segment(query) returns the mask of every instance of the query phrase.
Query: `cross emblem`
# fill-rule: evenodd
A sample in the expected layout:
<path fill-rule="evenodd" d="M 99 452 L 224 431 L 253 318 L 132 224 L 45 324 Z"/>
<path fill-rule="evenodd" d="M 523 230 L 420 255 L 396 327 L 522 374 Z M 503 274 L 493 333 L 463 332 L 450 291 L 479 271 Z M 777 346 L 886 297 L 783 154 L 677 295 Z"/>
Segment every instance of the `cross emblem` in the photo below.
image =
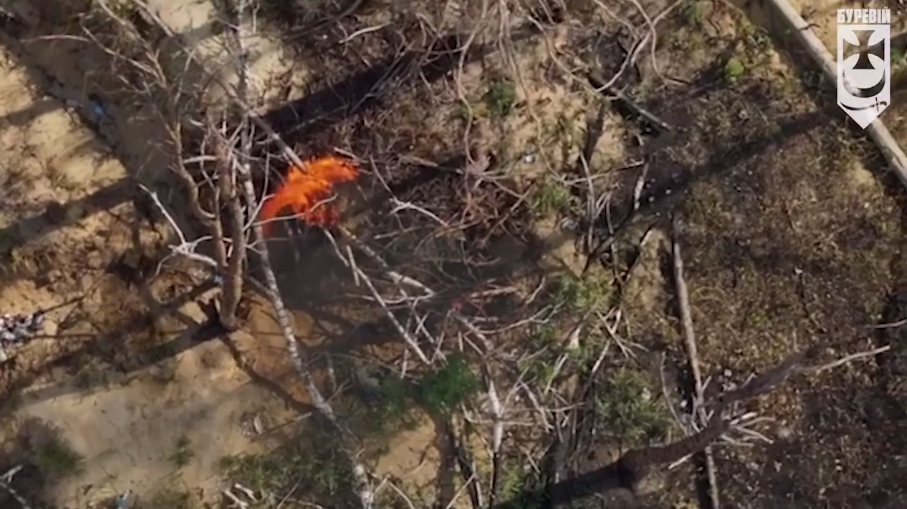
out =
<path fill-rule="evenodd" d="M 868 56 L 872 52 L 881 58 L 885 57 L 879 53 L 882 53 L 884 46 L 878 43 L 870 45 L 869 40 L 873 32 L 870 30 L 854 30 L 854 34 L 858 37 L 860 43 L 859 46 L 854 46 L 848 43 L 845 52 L 845 58 L 853 54 L 858 52 L 860 56 L 853 69 L 872 69 L 874 68 Z"/>

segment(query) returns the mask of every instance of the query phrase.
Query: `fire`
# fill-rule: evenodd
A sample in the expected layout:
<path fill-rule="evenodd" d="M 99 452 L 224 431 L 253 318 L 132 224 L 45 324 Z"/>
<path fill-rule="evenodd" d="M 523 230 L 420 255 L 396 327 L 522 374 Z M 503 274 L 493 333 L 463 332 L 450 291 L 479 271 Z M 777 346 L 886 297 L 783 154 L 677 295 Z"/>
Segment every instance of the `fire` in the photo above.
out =
<path fill-rule="evenodd" d="M 339 221 L 339 208 L 333 203 L 319 203 L 330 198 L 336 184 L 352 181 L 358 176 L 358 166 L 352 160 L 331 156 L 312 159 L 306 162 L 304 168 L 290 167 L 286 181 L 279 187 L 274 195 L 263 204 L 259 217 L 262 222 L 275 218 L 285 209 L 289 208 L 305 222 L 312 226 L 330 227 Z M 262 226 L 266 234 L 270 232 L 274 223 L 268 221 Z"/>

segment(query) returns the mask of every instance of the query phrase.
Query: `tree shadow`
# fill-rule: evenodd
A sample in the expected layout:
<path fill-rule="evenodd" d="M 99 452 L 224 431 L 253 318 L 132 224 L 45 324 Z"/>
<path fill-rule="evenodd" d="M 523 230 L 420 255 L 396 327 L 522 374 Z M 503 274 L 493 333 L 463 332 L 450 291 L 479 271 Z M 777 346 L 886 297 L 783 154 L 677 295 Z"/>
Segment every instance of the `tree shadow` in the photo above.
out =
<path fill-rule="evenodd" d="M 78 475 L 84 467 L 82 457 L 70 447 L 63 437 L 61 431 L 52 424 L 36 418 L 30 418 L 13 423 L 12 434 L 6 435 L 0 445 L 4 457 L 0 464 L 0 474 L 6 473 L 17 467 L 21 467 L 11 481 L 4 480 L 19 496 L 33 507 L 44 507 L 52 501 L 47 497 L 57 482 L 67 477 Z M 0 507 L 19 507 L 20 501 L 7 489 L 0 488 Z"/>
<path fill-rule="evenodd" d="M 76 306 L 56 323 L 61 331 L 78 327 L 81 322 L 103 333 L 70 334 L 60 332 L 53 336 L 37 336 L 33 340 L 60 343 L 62 353 L 51 360 L 35 365 L 17 366 L 17 355 L 4 368 L 6 390 L 11 394 L 30 386 L 48 370 L 58 369 L 73 370 L 74 380 L 65 380 L 30 392 L 30 399 L 40 401 L 76 393 L 84 393 L 131 380 L 134 374 L 155 366 L 162 367 L 164 376 L 168 369 L 166 362 L 204 342 L 223 337 L 225 332 L 220 325 L 211 295 L 217 284 L 212 278 L 187 287 L 177 271 L 157 275 L 157 267 L 161 254 L 161 245 L 149 250 L 139 237 L 144 224 L 137 220 L 131 224 L 133 232 L 132 248 L 109 263 L 85 294 L 57 307 Z M 97 292 L 106 299 L 122 299 L 122 291 L 135 293 L 137 302 L 119 322 L 125 324 L 112 330 L 106 325 L 94 325 L 93 312 L 104 313 L 105 307 L 85 313 L 79 311 L 83 300 L 90 300 L 90 294 Z M 255 382 L 282 398 L 289 407 L 302 408 L 298 402 L 263 376 L 250 370 L 243 362 L 237 365 L 247 371 Z M 198 303 L 204 319 L 192 318 L 182 311 L 191 303 Z M 66 348 L 67 340 L 79 340 L 83 343 L 77 348 Z M 138 338 L 141 344 L 126 346 L 127 338 Z M 177 326 L 161 320 L 175 317 Z M 115 288 L 101 284 L 110 279 Z"/>
<path fill-rule="evenodd" d="M 600 215 L 596 229 L 607 239 L 610 228 L 619 233 L 629 226 L 653 217 L 665 217 L 696 183 L 709 179 L 719 178 L 766 151 L 780 148 L 788 138 L 828 125 L 829 112 L 821 111 L 798 113 L 778 119 L 770 129 L 752 135 L 743 130 L 730 132 L 712 141 L 709 153 L 699 161 L 689 157 L 689 150 L 685 149 L 698 128 L 685 126 L 696 126 L 695 120 L 702 112 L 699 104 L 722 101 L 728 90 L 717 87 L 715 78 L 708 74 L 689 86 L 689 90 L 672 91 L 672 99 L 659 97 L 647 101 L 644 106 L 666 122 L 677 127 L 674 131 L 657 135 L 639 146 L 629 148 L 648 168 L 646 181 L 637 200 L 632 193 L 612 202 L 610 216 Z M 744 89 L 742 96 L 747 103 L 762 104 L 772 100 L 763 87 L 757 85 Z M 627 175 L 620 188 L 633 189 L 637 175 Z M 696 103 L 676 99 L 685 96 L 698 99 Z"/>
<path fill-rule="evenodd" d="M 0 229 L 0 236 L 19 246 L 41 238 L 98 213 L 108 212 L 125 203 L 139 203 L 143 198 L 137 183 L 142 182 L 150 187 L 167 189 L 170 176 L 163 172 L 148 171 L 147 168 L 167 168 L 168 155 L 153 140 L 160 142 L 161 126 L 154 119 L 142 114 L 131 104 L 117 104 L 119 86 L 113 74 L 96 72 L 99 67 L 115 68 L 110 56 L 84 42 L 45 36 L 55 36 L 72 28 L 72 19 L 60 20 L 58 12 L 46 21 L 42 19 L 36 26 L 24 26 L 20 20 L 0 22 L 0 40 L 16 64 L 46 97 L 34 103 L 31 107 L 13 113 L 7 120 L 19 125 L 27 123 L 44 113 L 57 109 L 66 109 L 97 136 L 88 140 L 79 150 L 90 150 L 104 157 L 115 157 L 127 171 L 122 179 L 88 192 L 83 196 L 65 203 L 49 200 L 43 213 L 25 215 L 13 224 Z M 92 98 L 103 101 L 105 114 L 99 117 Z M 10 281 L 35 276 L 31 274 L 9 274 L 5 279 Z M 66 12 L 78 10 L 79 5 L 67 5 Z M 176 219 L 181 221 L 180 210 L 173 210 Z M 71 157 L 72 153 L 59 155 Z"/>
<path fill-rule="evenodd" d="M 0 119 L 0 124 L 8 124 L 14 127 L 20 127 L 30 122 L 34 119 L 49 112 L 60 109 L 62 105 L 59 101 L 47 98 L 44 98 L 34 102 L 28 106 L 19 110 L 5 114 Z"/>
<path fill-rule="evenodd" d="M 392 108 L 395 99 L 420 81 L 431 84 L 445 77 L 459 65 L 461 58 L 468 64 L 481 60 L 499 50 L 493 45 L 472 45 L 465 49 L 465 43 L 469 38 L 469 34 L 455 33 L 436 40 L 424 48 L 405 51 L 385 57 L 374 64 L 343 79 L 327 84 L 322 88 L 301 98 L 290 101 L 264 114 L 263 118 L 280 133 L 286 142 L 292 146 L 297 143 L 313 139 L 318 134 L 345 120 L 372 110 Z M 514 43 L 528 39 L 539 32 L 528 26 L 514 31 Z"/>
<path fill-rule="evenodd" d="M 446 75 L 459 61 L 461 54 L 457 48 L 464 38 L 463 34 L 455 34 L 440 39 L 424 49 L 407 51 L 399 55 L 388 57 L 369 68 L 265 114 L 265 118 L 293 145 L 297 140 L 307 139 L 327 130 L 343 120 L 378 107 L 388 107 L 397 87 L 385 86 L 376 91 L 376 84 L 389 82 L 413 82 L 417 79 L 435 81 Z M 149 132 L 158 132 L 160 125 L 151 129 L 125 110 L 118 111 L 115 102 L 110 105 L 114 124 L 100 124 L 86 108 L 74 108 L 85 124 L 93 128 L 108 144 L 129 170 L 131 176 L 64 205 L 64 210 L 79 210 L 82 218 L 131 201 L 135 203 L 144 200 L 137 186 L 140 177 L 151 185 L 140 169 L 149 163 L 150 154 L 138 162 L 133 146 L 125 147 L 121 143 L 123 139 L 146 140 Z M 53 52 L 48 42 L 32 36 L 25 45 L 20 41 L 22 34 L 14 34 L 0 26 L 0 37 L 39 86 L 43 90 L 64 89 L 77 78 L 70 76 L 55 76 L 55 70 L 33 61 L 37 56 L 69 51 L 87 51 L 91 49 L 74 43 L 54 41 Z M 70 223 L 52 218 L 60 204 L 51 204 L 49 212 L 30 216 L 0 230 L 0 237 L 22 244 L 48 234 Z M 480 60 L 495 50 L 492 46 L 476 46 L 471 48 L 466 61 Z M 518 30 L 515 36 L 518 40 L 532 35 L 532 29 Z M 41 35 L 46 28 L 19 27 L 18 31 L 27 30 Z M 95 88 L 84 91 L 104 95 L 106 90 L 95 84 Z M 173 210 L 181 224 L 193 224 L 181 217 L 182 210 Z M 165 176 L 155 175 L 154 179 L 163 182 Z M 159 160 L 163 155 L 149 148 Z M 94 63 L 105 61 L 102 55 Z M 307 120 L 301 124 L 297 119 L 301 117 Z M 407 187 L 406 182 L 397 186 Z"/>
<path fill-rule="evenodd" d="M 356 317 L 342 317 L 338 310 L 347 307 L 369 307 L 365 298 L 369 295 L 363 287 L 355 287 L 350 278 L 350 270 L 337 256 L 332 246 L 321 233 L 308 231 L 295 238 L 271 243 L 272 261 L 287 305 L 325 322 L 325 329 L 334 332 L 313 351 L 339 353 L 362 346 L 384 344 L 397 334 L 390 320 L 381 313 L 361 313 Z M 673 170 L 685 176 L 683 180 L 656 181 L 643 195 L 643 205 L 632 217 L 632 221 L 644 221 L 669 211 L 695 182 L 727 172 L 766 151 L 782 145 L 782 141 L 793 134 L 807 132 L 824 125 L 827 119 L 823 114 L 817 112 L 794 115 L 782 120 L 773 131 L 750 139 L 739 139 L 736 134 L 716 141 L 713 153 L 697 166 L 685 167 L 679 162 L 652 156 L 662 165 L 673 164 Z M 442 315 L 464 297 L 493 281 L 502 282 L 537 263 L 548 250 L 560 247 L 556 245 L 542 250 L 529 249 L 521 267 L 514 263 L 503 263 L 461 273 L 462 277 L 451 286 L 449 277 L 445 279 L 444 294 L 423 309 L 428 311 L 435 310 Z M 369 211 L 377 217 L 387 217 L 389 205 L 387 201 L 392 196 L 406 200 L 407 195 L 424 191 L 444 177 L 444 171 L 437 169 L 419 169 L 397 182 L 390 182 L 391 192 L 376 190 L 368 202 L 355 208 L 351 215 L 357 216 Z M 404 255 L 384 255 L 393 269 L 403 274 L 410 273 L 418 261 Z M 371 272 L 384 270 L 370 262 L 366 257 L 358 256 L 356 261 Z M 632 210 L 632 200 L 616 201 L 615 210 L 626 212 Z M 456 157 L 444 162 L 441 167 L 453 168 L 464 161 L 466 157 Z M 432 287 L 439 276 L 435 274 L 422 281 Z M 379 229 L 368 232 L 368 237 L 381 235 Z M 453 275 L 457 272 L 445 269 L 445 273 Z M 563 242 L 572 241 L 565 235 Z"/>
<path fill-rule="evenodd" d="M 253 365 L 244 357 L 230 336 L 222 331 L 218 331 L 216 336 L 229 351 L 237 366 L 245 373 L 249 376 L 253 383 L 282 400 L 286 405 L 299 413 L 299 415 L 303 415 L 316 411 L 312 405 L 298 400 L 277 381 L 264 375 L 255 369 Z"/>
<path fill-rule="evenodd" d="M 61 368 L 65 369 L 80 365 L 80 360 L 94 357 L 113 369 L 121 378 L 179 355 L 200 342 L 214 339 L 218 330 L 211 322 L 199 324 L 179 331 L 167 332 L 177 338 L 154 346 L 136 355 L 125 358 L 119 346 L 123 338 L 140 333 L 150 328 L 154 322 L 160 318 L 179 314 L 179 310 L 187 304 L 196 300 L 214 288 L 213 283 L 198 286 L 166 303 L 157 302 L 146 287 L 141 290 L 149 307 L 155 309 L 145 316 L 131 321 L 121 328 L 102 335 L 71 352 L 67 352 L 49 362 L 26 369 L 17 369 L 15 355 L 5 369 L 16 374 L 6 382 L 7 392 L 11 394 L 29 387 L 49 369 Z M 38 401 L 89 391 L 108 382 L 97 380 L 74 387 L 66 382 L 53 385 L 30 392 L 31 397 Z M 90 334 L 79 334 L 73 335 L 61 334 L 46 339 L 52 341 L 64 341 L 68 338 L 84 338 Z M 33 340 L 38 341 L 46 338 L 38 336 Z"/>
<path fill-rule="evenodd" d="M 141 291 L 148 308 L 154 310 L 144 319 L 134 320 L 123 328 L 106 334 L 80 348 L 26 371 L 11 369 L 16 375 L 7 386 L 7 393 L 11 394 L 28 387 L 48 370 L 59 368 L 67 369 L 80 365 L 82 360 L 89 358 L 97 359 L 113 371 L 105 371 L 104 376 L 92 379 L 82 379 L 75 385 L 71 382 L 65 381 L 35 390 L 29 391 L 29 400 L 35 402 L 48 400 L 71 394 L 83 394 L 128 380 L 130 376 L 173 358 L 205 342 L 219 340 L 225 345 L 239 368 L 249 376 L 253 383 L 279 398 L 288 406 L 304 414 L 312 411 L 311 406 L 296 399 L 276 381 L 260 373 L 241 355 L 234 342 L 219 324 L 213 303 L 201 304 L 208 317 L 200 322 L 181 311 L 184 306 L 195 301 L 216 287 L 212 282 L 197 286 L 165 303 L 158 302 L 146 286 Z M 175 317 L 186 326 L 184 330 L 162 332 L 175 338 L 123 358 L 121 349 L 116 346 L 122 342 L 121 338 L 140 333 L 150 327 L 155 320 L 165 317 Z M 67 339 L 65 334 L 50 339 L 57 341 Z"/>

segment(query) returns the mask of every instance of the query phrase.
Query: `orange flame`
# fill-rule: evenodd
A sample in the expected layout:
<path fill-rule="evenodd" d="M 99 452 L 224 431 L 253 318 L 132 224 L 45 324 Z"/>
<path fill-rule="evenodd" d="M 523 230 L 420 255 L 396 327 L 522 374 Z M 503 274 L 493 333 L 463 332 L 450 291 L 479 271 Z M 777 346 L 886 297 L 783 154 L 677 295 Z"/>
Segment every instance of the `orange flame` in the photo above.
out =
<path fill-rule="evenodd" d="M 304 168 L 290 167 L 285 181 L 271 198 L 265 202 L 259 215 L 261 222 L 277 217 L 283 209 L 289 208 L 296 214 L 300 215 L 303 221 L 312 226 L 330 227 L 339 221 L 339 210 L 334 203 L 319 203 L 330 198 L 336 184 L 354 180 L 358 175 L 358 167 L 354 161 L 332 156 L 311 159 L 306 162 Z M 275 222 L 267 222 L 263 224 L 264 233 L 269 235 Z"/>

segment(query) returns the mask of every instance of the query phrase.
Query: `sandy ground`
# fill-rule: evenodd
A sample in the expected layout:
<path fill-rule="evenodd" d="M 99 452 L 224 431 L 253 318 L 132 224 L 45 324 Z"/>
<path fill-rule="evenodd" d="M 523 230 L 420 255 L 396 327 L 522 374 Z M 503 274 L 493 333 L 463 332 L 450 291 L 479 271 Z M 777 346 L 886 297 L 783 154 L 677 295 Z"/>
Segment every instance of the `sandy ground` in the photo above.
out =
<path fill-rule="evenodd" d="M 45 232 L 46 222 L 38 217 L 51 202 L 66 203 L 72 201 L 83 203 L 82 209 L 73 213 L 79 216 L 90 213 L 90 198 L 97 192 L 115 184 L 126 176 L 123 166 L 116 161 L 106 157 L 92 132 L 81 127 L 79 120 L 54 98 L 38 95 L 28 73 L 8 53 L 4 52 L 1 64 L 5 73 L 2 88 L 3 121 L 4 127 L 0 142 L 5 153 L 3 173 L 3 196 L 0 210 L 5 236 L 27 239 Z M 50 237 L 40 239 L 49 244 L 90 241 L 95 232 L 78 229 L 71 229 L 63 233 L 56 232 Z"/>
<path fill-rule="evenodd" d="M 232 62 L 229 58 L 228 44 L 225 40 L 223 26 L 218 20 L 222 18 L 211 1 L 191 2 L 187 3 L 168 0 L 154 0 L 147 2 L 148 8 L 182 38 L 182 42 L 189 48 L 193 50 L 209 71 L 215 74 L 226 83 L 236 83 L 237 78 Z M 251 63 L 249 69 L 252 80 L 252 90 L 251 97 L 263 104 L 268 103 L 279 90 L 274 84 L 275 80 L 284 78 L 290 70 L 291 59 L 285 58 L 284 50 L 279 42 L 254 29 L 261 27 L 257 20 L 247 20 L 245 29 L 249 35 L 243 40 Z M 216 101 L 222 99 L 223 90 L 216 86 L 212 91 L 212 100 Z M 304 74 L 303 69 L 291 69 L 296 74 Z"/>
<path fill-rule="evenodd" d="M 175 358 L 173 372 L 162 380 L 152 368 L 88 394 L 70 381 L 47 387 L 35 387 L 25 392 L 17 417 L 36 418 L 56 425 L 73 449 L 84 457 L 87 467 L 82 475 L 53 489 L 60 504 L 95 504 L 129 488 L 141 496 L 152 495 L 168 487 L 191 486 L 205 500 L 217 494 L 220 481 L 216 476 L 218 462 L 225 456 L 256 450 L 252 437 L 242 432 L 243 418 L 251 414 L 265 415 L 268 420 L 280 413 L 283 404 L 251 381 L 236 365 L 221 343 L 212 343 L 189 350 Z M 186 440 L 192 457 L 181 469 L 173 463 L 179 440 Z M 42 396 L 48 391 L 65 393 L 56 397 Z"/>
<path fill-rule="evenodd" d="M 59 341 L 69 341 L 61 323 L 73 316 L 73 302 L 96 323 L 118 313 L 117 296 L 107 286 L 112 276 L 104 270 L 108 263 L 130 249 L 132 243 L 130 190 L 122 185 L 128 173 L 118 158 L 61 99 L 71 99 L 76 106 L 84 101 L 85 91 L 73 85 L 73 76 L 85 75 L 79 66 L 94 65 L 90 55 L 81 55 L 77 50 L 32 46 L 34 63 L 54 71 L 58 81 L 49 84 L 34 75 L 4 49 L 0 54 L 2 74 L 0 101 L 3 198 L 0 210 L 0 239 L 12 273 L 0 290 L 2 312 L 28 312 L 38 307 L 51 310 L 46 334 L 53 339 L 32 344 L 18 354 L 21 363 L 41 364 L 59 356 Z M 90 378 L 103 378 L 94 389 L 85 391 L 85 376 L 72 377 L 60 370 L 41 375 L 24 393 L 14 416 L 6 416 L 6 425 L 35 417 L 60 429 L 64 440 L 86 460 L 83 475 L 53 487 L 54 499 L 62 506 L 86 507 L 127 489 L 146 496 L 174 483 L 208 490 L 216 488 L 215 467 L 223 456 L 251 450 L 256 444 L 241 432 L 241 417 L 257 413 L 265 415 L 265 422 L 279 426 L 286 404 L 250 382 L 221 343 L 207 343 L 184 351 L 169 362 L 165 376 L 157 363 L 122 376 L 115 369 L 108 373 L 87 373 Z M 154 162 L 139 136 L 128 136 L 109 123 L 100 130 L 118 142 L 114 150 L 135 166 Z M 193 454 L 190 463 L 177 471 L 170 458 L 181 435 L 188 439 Z M 196 321 L 204 316 L 190 304 L 181 311 Z M 256 346 L 248 336 L 235 338 L 247 350 Z M 37 90 L 49 88 L 56 97 L 42 96 Z M 176 341 L 190 341 L 181 333 L 171 333 Z M 65 204 L 60 211 L 53 208 L 56 203 Z"/>

